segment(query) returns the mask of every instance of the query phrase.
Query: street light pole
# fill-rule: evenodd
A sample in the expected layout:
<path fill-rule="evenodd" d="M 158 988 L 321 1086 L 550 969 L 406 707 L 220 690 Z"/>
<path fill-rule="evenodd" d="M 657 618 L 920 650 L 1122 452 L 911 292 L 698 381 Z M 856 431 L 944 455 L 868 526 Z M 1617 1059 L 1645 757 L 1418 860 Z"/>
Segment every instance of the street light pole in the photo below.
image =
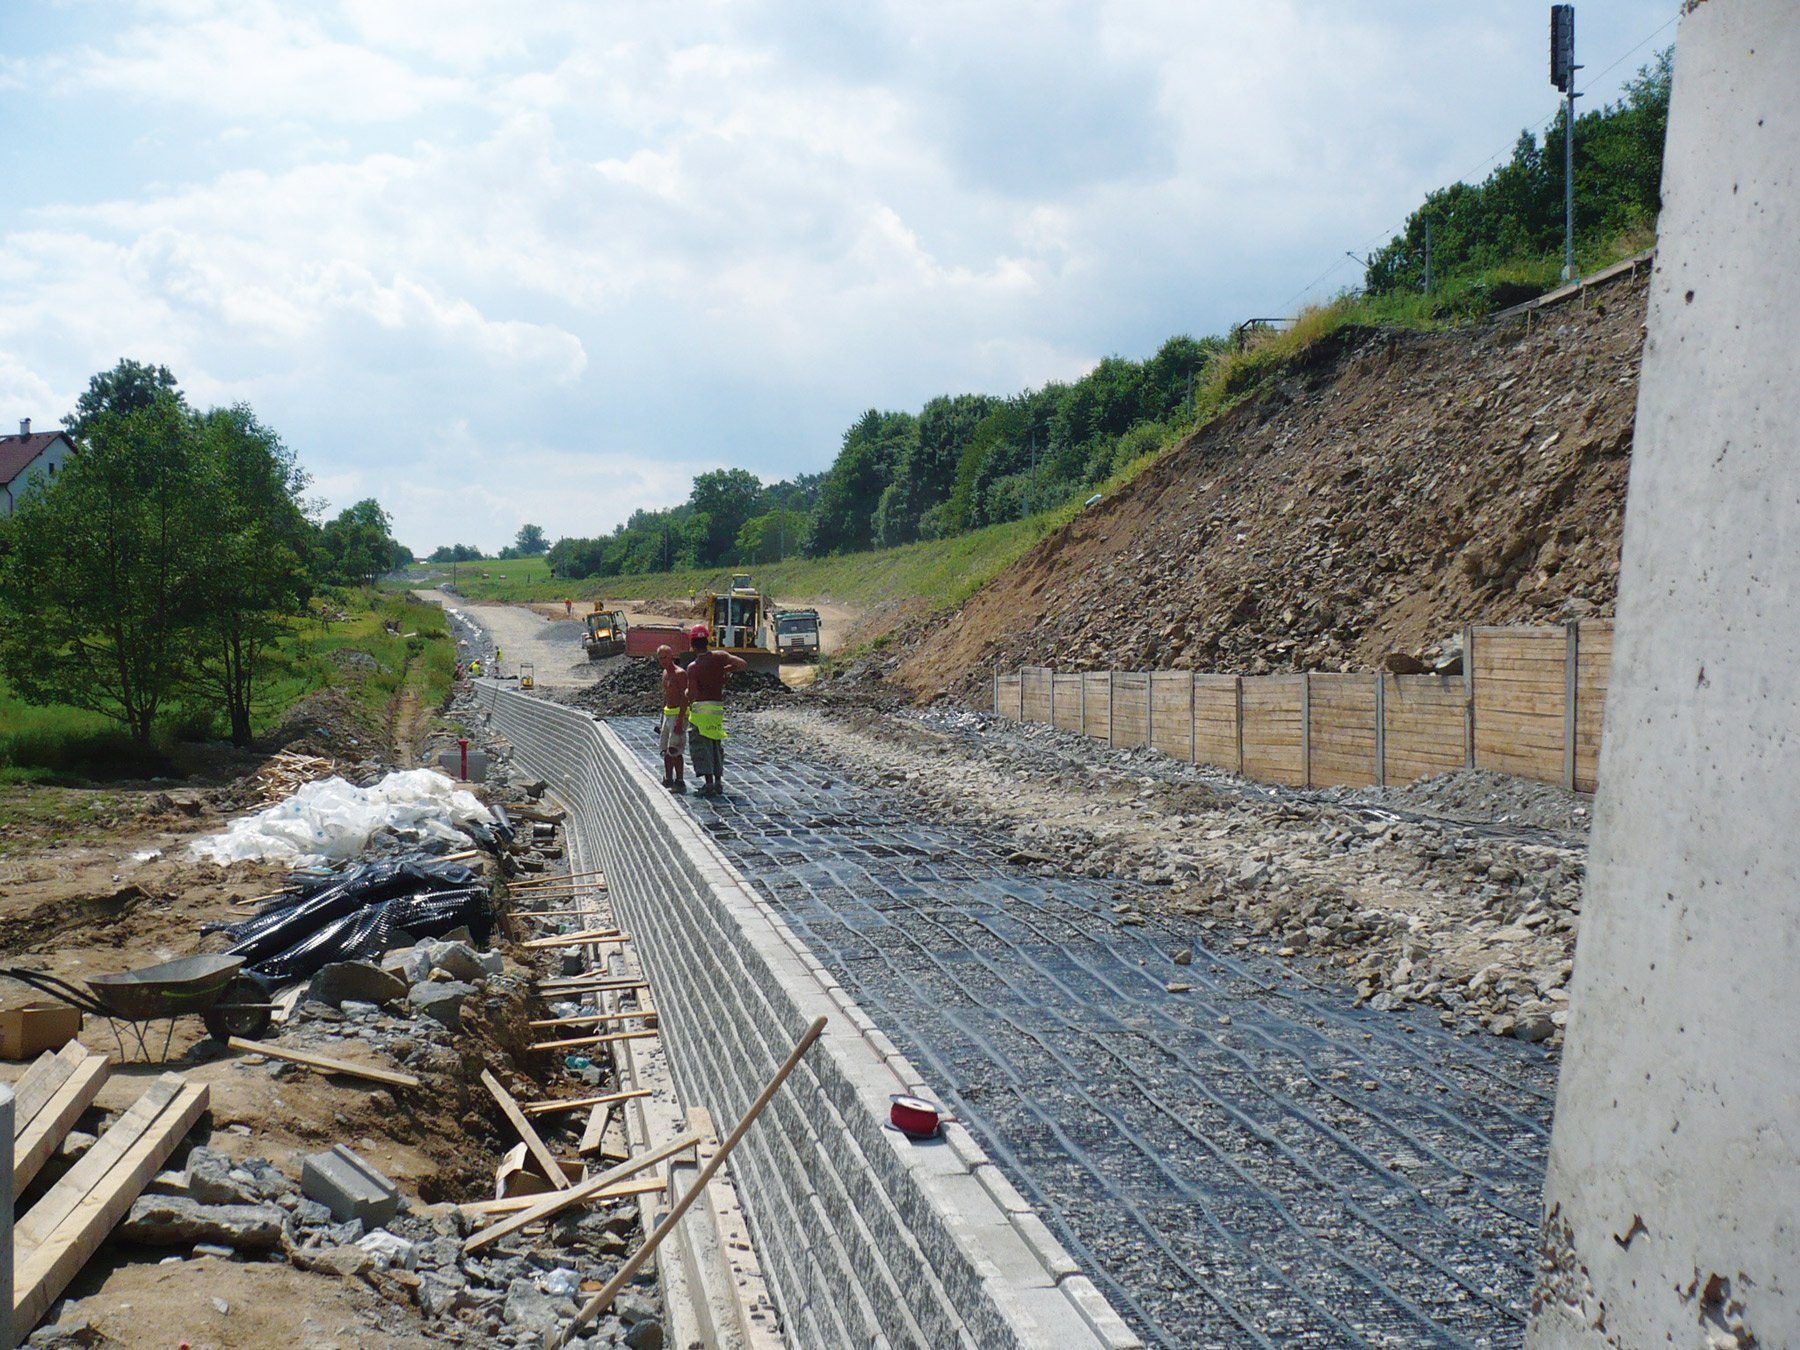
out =
<path fill-rule="evenodd" d="M 1553 85 L 1565 94 L 1565 262 L 1563 281 L 1575 281 L 1574 232 L 1573 149 L 1575 129 L 1575 72 L 1583 67 L 1574 62 L 1574 5 L 1556 4 L 1551 6 L 1551 77 Z"/>

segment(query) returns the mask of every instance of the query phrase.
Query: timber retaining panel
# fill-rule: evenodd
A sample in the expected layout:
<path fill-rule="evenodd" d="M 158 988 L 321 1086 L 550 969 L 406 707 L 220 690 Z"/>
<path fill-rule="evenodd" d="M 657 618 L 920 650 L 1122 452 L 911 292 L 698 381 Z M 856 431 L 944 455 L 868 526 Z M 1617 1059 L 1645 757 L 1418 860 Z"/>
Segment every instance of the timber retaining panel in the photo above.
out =
<path fill-rule="evenodd" d="M 1141 1344 L 962 1125 L 946 1124 L 941 1140 L 915 1144 L 885 1125 L 890 1094 L 934 1095 L 915 1069 L 608 726 L 582 712 L 477 682 L 493 728 L 512 743 L 520 769 L 544 778 L 567 810 L 572 866 L 605 869 L 612 912 L 631 938 L 656 999 L 662 1040 L 683 1106 L 704 1105 L 722 1128 L 738 1118 L 814 1016 L 830 1018 L 825 1034 L 744 1140 L 730 1163 L 787 1340 L 793 1346 L 895 1350 L 1128 1347 Z"/>

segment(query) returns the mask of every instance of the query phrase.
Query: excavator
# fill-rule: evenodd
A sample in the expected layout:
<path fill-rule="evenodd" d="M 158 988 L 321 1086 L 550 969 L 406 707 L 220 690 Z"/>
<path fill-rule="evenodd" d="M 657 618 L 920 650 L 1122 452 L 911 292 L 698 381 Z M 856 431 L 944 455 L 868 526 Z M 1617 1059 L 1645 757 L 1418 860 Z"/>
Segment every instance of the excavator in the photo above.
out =
<path fill-rule="evenodd" d="M 725 592 L 710 592 L 706 597 L 706 618 L 712 633 L 714 648 L 742 657 L 750 669 L 770 674 L 779 673 L 779 657 L 769 644 L 766 602 L 748 574 L 736 574 Z"/>

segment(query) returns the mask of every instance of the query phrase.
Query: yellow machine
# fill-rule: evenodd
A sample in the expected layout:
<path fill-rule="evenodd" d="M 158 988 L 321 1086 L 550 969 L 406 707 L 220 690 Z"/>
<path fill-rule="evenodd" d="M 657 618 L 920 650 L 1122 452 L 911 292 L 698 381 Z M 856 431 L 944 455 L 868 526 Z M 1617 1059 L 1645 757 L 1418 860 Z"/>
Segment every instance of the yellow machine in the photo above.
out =
<path fill-rule="evenodd" d="M 779 659 L 768 643 L 765 601 L 747 574 L 734 575 L 729 591 L 709 593 L 707 597 L 707 621 L 712 631 L 712 642 L 715 649 L 729 652 L 745 660 L 750 669 L 770 673 L 778 672 Z"/>
<path fill-rule="evenodd" d="M 535 689 L 535 667 L 533 663 L 520 663 L 519 689 Z"/>
<path fill-rule="evenodd" d="M 596 600 L 593 612 L 586 616 L 584 644 L 589 661 L 594 661 L 623 654 L 626 647 L 626 621 L 622 611 L 605 611 Z"/>

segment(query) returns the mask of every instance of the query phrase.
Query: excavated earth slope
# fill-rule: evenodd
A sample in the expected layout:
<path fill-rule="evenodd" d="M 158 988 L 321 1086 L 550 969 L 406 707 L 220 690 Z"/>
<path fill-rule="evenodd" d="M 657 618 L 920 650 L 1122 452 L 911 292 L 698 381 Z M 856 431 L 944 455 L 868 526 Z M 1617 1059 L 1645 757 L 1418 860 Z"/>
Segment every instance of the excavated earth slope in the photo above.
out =
<path fill-rule="evenodd" d="M 1536 316 L 1528 333 L 1521 321 L 1441 333 L 1342 331 L 1312 346 L 1257 395 L 1205 427 L 1121 490 L 1045 540 L 956 611 L 933 617 L 882 654 L 869 672 L 901 684 L 923 702 L 945 693 L 980 702 L 995 669 L 1048 664 L 1064 669 L 1190 668 L 1228 672 L 1375 669 L 1392 651 L 1418 653 L 1467 624 L 1530 623 L 1611 614 L 1614 601 L 1648 279 L 1638 275 Z"/>

